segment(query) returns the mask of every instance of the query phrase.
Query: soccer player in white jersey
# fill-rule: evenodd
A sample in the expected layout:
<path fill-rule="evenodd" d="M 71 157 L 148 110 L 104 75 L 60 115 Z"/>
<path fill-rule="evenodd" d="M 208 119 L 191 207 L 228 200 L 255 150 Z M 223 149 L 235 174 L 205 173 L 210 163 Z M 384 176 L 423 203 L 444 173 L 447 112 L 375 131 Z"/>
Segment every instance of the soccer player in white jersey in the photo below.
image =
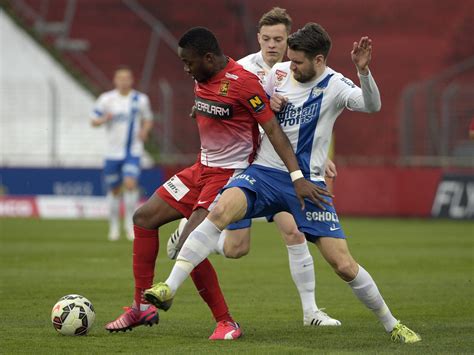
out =
<path fill-rule="evenodd" d="M 291 275 L 299 293 L 303 312 L 303 324 L 307 326 L 337 326 L 341 325 L 340 321 L 332 318 L 317 307 L 315 296 L 315 276 L 313 259 L 309 251 L 304 234 L 299 231 L 293 217 L 287 212 L 280 212 L 271 216 L 266 216 L 267 220 L 274 221 L 287 246 L 290 270 Z M 275 7 L 263 15 L 259 21 L 257 39 L 261 49 L 259 52 L 248 55 L 238 61 L 245 69 L 257 75 L 264 86 L 268 75 L 275 64 L 282 62 L 287 48 L 287 38 L 291 31 L 292 19 L 284 8 Z M 239 258 L 247 254 L 250 249 L 250 233 L 251 219 L 246 219 L 230 225 L 223 231 L 218 244 L 218 253 L 230 258 Z M 181 234 L 185 222 L 180 223 L 180 228 L 171 235 L 167 245 L 168 254 L 172 259 L 176 257 L 185 239 L 186 235 Z M 334 164 L 328 159 L 326 175 L 335 176 Z"/>
<path fill-rule="evenodd" d="M 297 198 L 292 188 L 292 182 L 302 179 L 307 179 L 317 186 L 324 187 L 324 163 L 328 154 L 330 135 L 335 121 L 345 108 L 362 112 L 378 112 L 381 106 L 380 94 L 368 66 L 371 60 L 372 42 L 368 37 L 362 37 L 359 42 L 354 42 L 351 57 L 356 67 L 361 85 L 361 89 L 341 74 L 326 66 L 331 43 L 329 36 L 319 24 L 309 23 L 288 38 L 288 62 L 275 65 L 267 81 L 266 92 L 270 95 L 279 95 L 271 104 L 284 131 L 293 145 L 301 170 L 289 174 L 264 137 L 257 157 L 250 167 L 228 184 L 217 203 L 207 217 L 188 237 L 166 282 L 159 283 L 145 292 L 145 297 L 160 308 L 169 309 L 176 291 L 195 266 L 216 249 L 221 232 L 228 224 L 241 219 L 271 214 L 282 210 L 291 211 L 300 230 L 304 232 L 307 239 L 315 243 L 323 256 L 336 272 L 352 289 L 356 297 L 376 315 L 394 342 L 413 343 L 421 340 L 420 336 L 394 318 L 369 273 L 352 258 L 346 240 L 331 198 L 327 198 L 326 203 L 306 201 Z"/>
<path fill-rule="evenodd" d="M 133 241 L 133 214 L 137 206 L 139 195 L 137 182 L 141 171 L 140 166 L 140 159 L 143 153 L 143 144 L 147 139 L 154 123 L 148 96 L 133 89 L 133 73 L 128 67 L 120 67 L 115 71 L 114 80 L 115 89 L 101 94 L 95 104 L 91 119 L 92 127 L 105 126 L 107 135 L 107 146 L 104 169 L 104 179 L 108 189 L 109 217 L 109 231 L 108 238 L 112 241 L 118 240 L 120 235 L 120 212 L 121 192 L 123 184 L 123 197 L 125 208 L 125 229 L 127 238 Z"/>

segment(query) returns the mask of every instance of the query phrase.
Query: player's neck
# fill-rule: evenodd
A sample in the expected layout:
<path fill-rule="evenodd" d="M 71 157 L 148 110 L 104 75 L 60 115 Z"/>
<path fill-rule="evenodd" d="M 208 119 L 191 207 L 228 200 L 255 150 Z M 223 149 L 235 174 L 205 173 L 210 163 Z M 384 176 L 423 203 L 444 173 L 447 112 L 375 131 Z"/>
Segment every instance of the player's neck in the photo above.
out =
<path fill-rule="evenodd" d="M 316 68 L 316 74 L 314 79 L 316 80 L 320 78 L 324 73 L 326 70 L 327 66 L 325 65 L 321 65 Z"/>
<path fill-rule="evenodd" d="M 282 62 L 283 58 L 282 58 L 278 60 L 269 60 L 264 57 L 263 56 L 263 60 L 266 65 L 270 68 L 271 68 L 276 64 Z"/>
<path fill-rule="evenodd" d="M 128 96 L 132 90 L 133 89 L 129 89 L 121 90 L 117 89 L 117 90 L 121 96 Z"/>
<path fill-rule="evenodd" d="M 217 58 L 217 60 L 216 70 L 213 74 L 213 76 L 220 72 L 222 70 L 226 67 L 229 61 L 229 59 L 227 56 L 223 55 Z"/>

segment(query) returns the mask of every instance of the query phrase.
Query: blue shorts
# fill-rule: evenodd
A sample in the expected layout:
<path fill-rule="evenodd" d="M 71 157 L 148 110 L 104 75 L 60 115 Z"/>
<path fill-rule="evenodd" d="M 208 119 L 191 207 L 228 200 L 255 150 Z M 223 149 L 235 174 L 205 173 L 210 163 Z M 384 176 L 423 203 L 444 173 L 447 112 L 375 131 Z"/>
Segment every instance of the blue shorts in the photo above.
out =
<path fill-rule="evenodd" d="M 289 174 L 286 172 L 253 164 L 241 174 L 233 178 L 231 182 L 223 188 L 240 187 L 246 195 L 247 199 L 247 211 L 244 218 L 247 219 L 255 217 L 272 216 L 277 213 L 282 211 L 286 211 L 293 215 L 299 230 L 305 234 L 307 240 L 314 242 L 317 238 L 321 237 L 346 238 L 339 221 L 337 214 L 333 206 L 325 205 L 326 210 L 323 210 L 309 200 L 305 200 L 305 210 L 302 211 L 298 200 Z M 316 185 L 322 188 L 326 188 L 325 182 L 312 182 Z M 326 200 L 332 202 L 331 197 L 325 197 Z"/>
<path fill-rule="evenodd" d="M 108 189 L 114 188 L 118 186 L 122 183 L 123 178 L 127 176 L 132 177 L 136 179 L 140 176 L 141 171 L 140 166 L 140 157 L 128 156 L 122 160 L 116 160 L 106 159 L 104 167 L 104 177 L 105 183 Z"/>
<path fill-rule="evenodd" d="M 225 228 L 228 230 L 237 230 L 241 229 L 250 228 L 252 224 L 252 219 L 243 219 L 241 220 L 230 224 Z M 273 215 L 265 216 L 267 222 L 273 222 L 274 220 L 274 213 Z"/>

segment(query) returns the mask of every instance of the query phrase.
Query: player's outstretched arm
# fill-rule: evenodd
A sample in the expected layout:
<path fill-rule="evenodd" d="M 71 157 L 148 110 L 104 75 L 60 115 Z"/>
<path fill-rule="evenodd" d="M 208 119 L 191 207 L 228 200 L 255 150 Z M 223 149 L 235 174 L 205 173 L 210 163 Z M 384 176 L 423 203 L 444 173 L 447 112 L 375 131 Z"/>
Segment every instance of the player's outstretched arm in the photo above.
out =
<path fill-rule="evenodd" d="M 318 187 L 304 178 L 298 164 L 297 160 L 290 142 L 278 123 L 275 117 L 271 120 L 261 124 L 275 150 L 282 160 L 290 173 L 294 186 L 296 194 L 300 202 L 303 210 L 305 206 L 304 199 L 308 198 L 321 208 L 326 209 L 322 203 L 332 205 L 323 196 L 333 196 L 326 190 Z"/>
<path fill-rule="evenodd" d="M 381 102 L 380 93 L 373 77 L 369 69 L 369 65 L 371 61 L 372 47 L 372 40 L 366 36 L 361 38 L 359 42 L 354 42 L 351 54 L 351 58 L 357 69 L 359 80 L 360 78 L 361 91 L 352 93 L 346 104 L 349 109 L 356 111 L 371 113 L 380 111 L 381 107 Z"/>

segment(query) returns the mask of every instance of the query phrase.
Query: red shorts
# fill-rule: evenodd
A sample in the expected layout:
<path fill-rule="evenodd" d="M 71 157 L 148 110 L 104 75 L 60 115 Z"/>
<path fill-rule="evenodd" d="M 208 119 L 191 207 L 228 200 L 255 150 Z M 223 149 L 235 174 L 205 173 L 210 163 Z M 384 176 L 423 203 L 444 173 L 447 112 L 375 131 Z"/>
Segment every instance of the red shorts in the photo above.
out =
<path fill-rule="evenodd" d="M 219 192 L 229 181 L 234 176 L 241 172 L 241 169 L 226 169 L 215 167 L 208 167 L 198 162 L 193 165 L 181 171 L 172 177 L 155 191 L 164 201 L 177 210 L 182 213 L 184 217 L 189 218 L 193 211 L 198 208 L 203 208 L 210 210 L 217 201 Z"/>

